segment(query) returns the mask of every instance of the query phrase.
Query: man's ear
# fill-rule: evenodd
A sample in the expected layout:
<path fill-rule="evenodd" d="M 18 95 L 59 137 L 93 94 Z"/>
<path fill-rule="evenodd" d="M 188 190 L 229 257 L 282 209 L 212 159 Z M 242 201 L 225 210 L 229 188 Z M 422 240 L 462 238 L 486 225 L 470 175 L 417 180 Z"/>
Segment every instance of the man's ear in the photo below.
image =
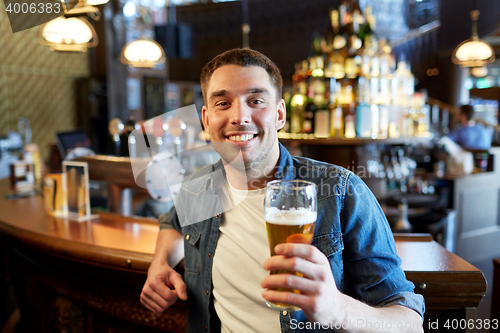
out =
<path fill-rule="evenodd" d="M 278 103 L 277 108 L 277 116 L 276 114 L 277 120 L 276 125 L 276 129 L 279 130 L 284 127 L 284 126 L 286 122 L 286 111 L 287 113 L 285 102 L 282 98 Z"/>
<path fill-rule="evenodd" d="M 202 108 L 202 120 L 204 127 L 207 132 L 211 132 L 209 130 L 208 111 L 205 105 Z"/>

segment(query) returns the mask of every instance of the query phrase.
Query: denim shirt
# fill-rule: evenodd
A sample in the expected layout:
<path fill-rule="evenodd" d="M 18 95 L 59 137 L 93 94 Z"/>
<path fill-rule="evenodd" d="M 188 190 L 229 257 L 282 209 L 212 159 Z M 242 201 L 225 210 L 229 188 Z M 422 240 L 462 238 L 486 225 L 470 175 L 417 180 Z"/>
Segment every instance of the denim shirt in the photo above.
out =
<path fill-rule="evenodd" d="M 328 258 L 337 288 L 342 292 L 369 305 L 379 307 L 400 305 L 416 310 L 423 318 L 424 308 L 423 296 L 413 293 L 414 285 L 407 280 L 400 266 L 401 260 L 397 254 L 393 236 L 384 214 L 374 196 L 362 180 L 352 172 L 340 167 L 306 158 L 294 157 L 280 144 L 280 155 L 276 178 L 308 180 L 316 183 L 318 192 L 317 205 L 318 215 L 312 243 Z M 184 281 L 187 287 L 187 311 L 188 333 L 220 332 L 220 323 L 213 305 L 212 286 L 212 269 L 213 259 L 219 236 L 219 227 L 222 217 L 220 213 L 200 222 L 182 226 L 174 208 L 170 213 L 160 216 L 160 229 L 173 228 L 184 235 L 185 265 Z M 187 178 L 192 179 L 203 179 L 203 182 L 184 182 L 178 196 L 187 194 L 190 199 L 185 202 L 184 209 L 213 211 L 214 207 L 220 209 L 222 200 L 195 200 L 202 197 L 206 190 L 218 195 L 219 191 L 213 188 L 214 181 L 204 181 L 216 170 L 223 170 L 221 161 L 213 165 L 206 166 Z M 280 315 L 281 331 L 285 333 L 320 332 L 322 328 L 316 329 L 305 329 L 313 326 L 301 311 L 281 311 Z M 177 210 L 181 206 L 176 203 Z"/>

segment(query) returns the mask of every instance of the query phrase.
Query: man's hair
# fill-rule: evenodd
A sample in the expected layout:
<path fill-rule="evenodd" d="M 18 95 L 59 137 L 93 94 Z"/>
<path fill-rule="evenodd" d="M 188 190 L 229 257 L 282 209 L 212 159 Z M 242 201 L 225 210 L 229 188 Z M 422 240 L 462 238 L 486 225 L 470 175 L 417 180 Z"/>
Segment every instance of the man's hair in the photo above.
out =
<path fill-rule="evenodd" d="M 475 111 L 474 110 L 473 106 L 469 105 L 462 105 L 460 108 L 460 110 L 466 117 L 468 121 L 472 120 L 474 116 Z"/>
<path fill-rule="evenodd" d="M 243 67 L 252 66 L 259 66 L 266 70 L 276 91 L 276 97 L 278 102 L 281 99 L 283 82 L 282 77 L 278 68 L 270 59 L 263 54 L 257 51 L 245 48 L 238 49 L 233 49 L 225 52 L 215 57 L 203 67 L 200 77 L 200 81 L 205 104 L 207 103 L 207 93 L 208 85 L 212 75 L 216 69 L 225 65 L 238 65 Z"/>

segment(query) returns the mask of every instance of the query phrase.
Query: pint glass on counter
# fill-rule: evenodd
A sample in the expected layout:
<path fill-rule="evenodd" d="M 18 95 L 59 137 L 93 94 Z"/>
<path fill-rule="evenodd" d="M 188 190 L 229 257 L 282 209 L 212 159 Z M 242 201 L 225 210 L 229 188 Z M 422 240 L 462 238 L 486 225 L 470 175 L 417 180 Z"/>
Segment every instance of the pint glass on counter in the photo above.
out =
<path fill-rule="evenodd" d="M 275 255 L 274 249 L 277 244 L 284 243 L 301 243 L 310 244 L 314 233 L 314 228 L 317 216 L 317 198 L 316 185 L 312 182 L 297 180 L 277 180 L 267 183 L 264 209 L 267 233 L 270 247 L 271 256 Z M 281 310 L 298 310 L 298 308 L 290 305 L 279 303 L 266 302 L 269 307 Z M 270 272 L 273 274 L 293 274 L 303 276 L 299 273 L 285 270 L 278 270 Z M 278 288 L 279 291 L 288 291 L 298 293 L 300 291 L 284 288 Z"/>

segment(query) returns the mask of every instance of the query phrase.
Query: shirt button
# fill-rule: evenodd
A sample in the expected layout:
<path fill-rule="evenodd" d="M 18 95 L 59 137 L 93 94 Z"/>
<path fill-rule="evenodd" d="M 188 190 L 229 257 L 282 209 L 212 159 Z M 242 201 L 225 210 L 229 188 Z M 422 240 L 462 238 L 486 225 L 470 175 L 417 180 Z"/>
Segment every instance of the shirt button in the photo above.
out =
<path fill-rule="evenodd" d="M 209 252 L 207 255 L 208 258 L 211 258 L 211 254 Z"/>
<path fill-rule="evenodd" d="M 283 311 L 282 314 L 285 316 L 287 316 L 288 312 L 287 311 Z"/>
<path fill-rule="evenodd" d="M 185 238 L 187 240 L 191 239 L 190 238 L 190 235 L 186 235 Z"/>
<path fill-rule="evenodd" d="M 209 295 L 209 291 L 207 289 L 206 292 L 205 292 L 207 296 Z"/>

